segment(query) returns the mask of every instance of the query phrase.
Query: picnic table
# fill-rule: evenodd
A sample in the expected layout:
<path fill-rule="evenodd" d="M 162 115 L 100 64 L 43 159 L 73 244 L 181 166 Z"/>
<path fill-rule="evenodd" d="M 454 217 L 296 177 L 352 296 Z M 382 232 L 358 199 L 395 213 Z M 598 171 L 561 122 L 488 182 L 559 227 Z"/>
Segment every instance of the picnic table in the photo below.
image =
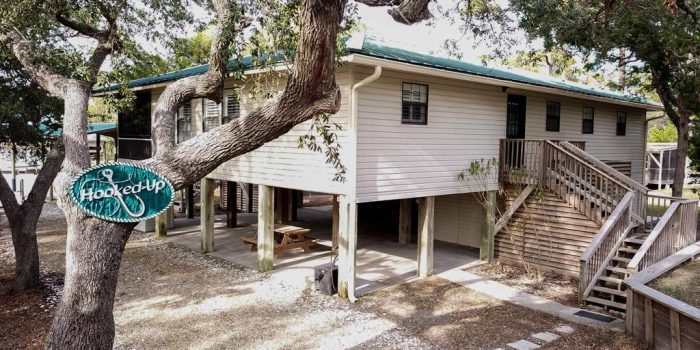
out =
<path fill-rule="evenodd" d="M 281 255 L 284 251 L 296 248 L 302 248 L 305 253 L 310 253 L 310 246 L 311 246 L 317 243 L 318 239 L 306 237 L 306 234 L 310 232 L 310 229 L 284 224 L 274 224 L 274 253 L 275 257 Z M 254 252 L 257 248 L 257 238 L 253 236 L 245 236 L 240 239 L 246 244 L 250 244 L 251 246 L 250 250 Z M 252 227 L 258 227 L 255 223 Z"/>

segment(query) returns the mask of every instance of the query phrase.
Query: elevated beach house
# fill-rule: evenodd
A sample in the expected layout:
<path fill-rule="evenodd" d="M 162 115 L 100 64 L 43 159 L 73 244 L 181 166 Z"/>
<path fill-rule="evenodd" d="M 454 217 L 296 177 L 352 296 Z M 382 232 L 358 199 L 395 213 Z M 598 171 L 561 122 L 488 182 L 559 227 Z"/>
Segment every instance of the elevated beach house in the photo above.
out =
<path fill-rule="evenodd" d="M 633 268 L 640 269 L 688 243 L 663 230 L 694 231 L 687 222 L 694 203 L 675 199 L 656 199 L 653 212 L 647 209 L 650 199 L 643 184 L 645 157 L 645 113 L 662 109 L 657 105 L 635 97 L 543 76 L 490 68 L 453 59 L 435 57 L 395 48 L 370 37 L 353 37 L 336 75 L 342 91 L 342 108 L 330 119 L 343 128 L 334 131 L 338 136 L 342 161 L 347 170 L 345 183 L 332 180 L 337 170 L 326 162 L 325 154 L 299 148 L 299 138 L 309 132 L 311 121 L 298 125 L 285 135 L 248 154 L 230 160 L 203 179 L 204 184 L 218 179 L 233 184 L 230 195 L 249 199 L 247 210 L 256 207 L 259 215 L 257 242 L 270 242 L 257 245 L 259 260 L 272 259 L 271 222 L 289 219 L 295 196 L 301 191 L 333 194 L 333 242 L 338 245 L 339 295 L 354 298 L 358 237 L 364 220 L 384 220 L 398 243 L 416 244 L 415 269 L 419 277 L 432 274 L 436 241 L 474 248 L 480 259 L 527 265 L 579 276 L 582 300 L 624 310 L 625 291 L 620 283 Z M 183 106 L 178 117 L 178 140 L 182 141 L 240 117 L 265 100 L 250 93 L 253 79 L 269 73 L 250 65 L 244 82 L 226 78 L 223 103 L 194 99 Z M 204 73 L 206 65 L 130 82 L 137 97 L 134 111 L 119 116 L 119 158 L 139 159 L 150 157 L 150 122 L 152 107 L 165 87 L 177 78 Z M 476 174 L 464 171 L 477 165 L 487 169 Z M 489 159 L 498 160 L 489 171 Z M 203 223 L 202 230 L 210 230 L 212 225 Z M 363 215 L 364 207 L 375 215 Z M 260 266 L 272 267 L 272 260 Z M 213 205 L 206 199 L 202 206 Z"/>

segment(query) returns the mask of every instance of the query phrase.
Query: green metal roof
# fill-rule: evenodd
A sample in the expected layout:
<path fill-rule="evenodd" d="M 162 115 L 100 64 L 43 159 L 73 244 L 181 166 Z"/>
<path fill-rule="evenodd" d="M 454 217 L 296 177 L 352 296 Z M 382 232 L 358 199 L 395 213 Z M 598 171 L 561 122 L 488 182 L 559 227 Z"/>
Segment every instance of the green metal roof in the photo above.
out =
<path fill-rule="evenodd" d="M 368 56 L 444 70 L 514 82 L 575 92 L 595 96 L 648 105 L 658 107 L 659 105 L 640 96 L 628 95 L 581 84 L 557 78 L 531 73 L 486 67 L 482 65 L 459 60 L 428 55 L 389 46 L 370 36 L 365 36 L 361 48 L 348 48 L 348 52 Z"/>
<path fill-rule="evenodd" d="M 348 52 L 355 54 L 384 59 L 432 68 L 507 81 L 555 89 L 628 102 L 636 103 L 658 108 L 660 105 L 641 96 L 629 95 L 580 84 L 553 77 L 518 71 L 486 67 L 479 64 L 448 58 L 438 57 L 389 46 L 370 36 L 365 36 L 360 47 L 348 47 Z M 151 85 L 175 80 L 204 73 L 208 70 L 209 64 L 201 65 L 159 75 L 133 80 L 128 83 L 129 88 Z M 246 56 L 239 61 L 244 68 L 252 68 L 257 65 L 252 56 Z M 115 90 L 118 86 L 116 85 L 93 90 L 97 93 Z M 229 69 L 235 69 L 239 63 L 233 59 L 229 61 Z M 272 58 L 273 62 L 283 59 L 280 54 Z"/>
<path fill-rule="evenodd" d="M 92 134 L 101 133 L 108 131 L 112 131 L 117 129 L 117 123 L 89 123 L 86 130 L 88 134 Z M 54 131 L 51 134 L 52 137 L 57 137 L 61 136 L 62 132 L 62 128 L 59 128 Z M 49 132 L 49 127 L 44 124 L 39 124 L 39 130 L 45 132 Z"/>
<path fill-rule="evenodd" d="M 141 78 L 129 81 L 127 84 L 127 88 L 132 88 L 151 85 L 171 81 L 178 80 L 182 78 L 199 75 L 206 73 L 209 68 L 209 63 L 191 67 L 180 70 L 153 76 Z M 263 55 L 256 60 L 251 56 L 246 56 L 240 59 L 240 64 L 245 70 L 257 66 L 259 61 L 264 61 L 268 59 L 268 55 Z M 119 86 L 115 84 L 105 87 L 101 87 L 93 90 L 93 93 L 98 93 L 116 90 Z M 238 68 L 239 62 L 235 59 L 230 59 L 228 63 L 228 70 L 231 71 Z M 273 55 L 271 59 L 274 62 L 281 61 L 283 57 L 280 53 L 280 55 Z"/>

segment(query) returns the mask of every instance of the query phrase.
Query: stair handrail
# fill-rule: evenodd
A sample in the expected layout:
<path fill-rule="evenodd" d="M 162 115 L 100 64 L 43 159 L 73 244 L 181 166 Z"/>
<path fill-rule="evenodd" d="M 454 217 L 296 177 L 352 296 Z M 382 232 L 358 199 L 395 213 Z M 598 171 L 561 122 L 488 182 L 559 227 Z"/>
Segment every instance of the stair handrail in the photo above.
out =
<path fill-rule="evenodd" d="M 544 169 L 549 171 L 562 178 L 556 179 L 544 177 L 544 181 L 551 183 L 547 187 L 557 192 L 560 196 L 566 197 L 560 193 L 555 184 L 562 184 L 575 191 L 581 194 L 590 193 L 592 188 L 596 190 L 600 187 L 600 192 L 604 195 L 594 196 L 586 196 L 585 201 L 580 200 L 571 202 L 570 199 L 564 198 L 566 200 L 581 212 L 592 220 L 602 225 L 606 219 L 603 213 L 610 210 L 610 214 L 616 208 L 626 193 L 633 190 L 632 188 L 605 173 L 579 157 L 563 148 L 557 144 L 547 140 L 545 143 Z M 581 165 L 589 172 L 581 174 L 574 174 L 578 181 L 563 181 L 562 179 L 572 175 L 567 173 L 560 169 L 561 159 L 556 152 Z M 596 203 L 597 207 L 606 210 L 600 210 L 601 218 L 596 217 L 596 210 L 592 210 L 587 201 L 591 203 Z M 603 182 L 596 181 L 596 182 L 589 181 L 592 174 L 598 178 L 607 182 L 606 188 L 602 188 Z M 581 168 L 573 167 L 567 170 L 570 172 L 580 172 Z M 607 193 L 610 189 L 614 190 L 612 194 Z M 552 168 L 553 162 L 558 165 Z M 632 214 L 637 218 L 636 212 Z M 555 158 L 560 162 L 554 162 Z M 642 217 L 636 220 L 642 220 Z"/>
<path fill-rule="evenodd" d="M 602 274 L 616 253 L 621 244 L 634 227 L 632 219 L 632 211 L 631 207 L 636 195 L 635 191 L 628 191 L 609 217 L 601 227 L 589 246 L 580 257 L 579 288 L 579 301 L 582 303 L 592 290 L 595 285 L 596 281 Z"/>
<path fill-rule="evenodd" d="M 585 151 L 567 141 L 562 141 L 558 144 L 563 148 L 592 163 L 597 167 L 624 183 L 629 187 L 639 192 L 648 193 L 648 188 L 630 177 L 620 172 L 616 169 L 596 158 Z"/>
<path fill-rule="evenodd" d="M 556 143 L 552 142 L 548 140 L 544 140 L 547 144 L 561 152 L 565 153 L 566 155 L 571 157 L 578 162 L 585 164 L 587 162 L 580 157 L 565 149 Z M 629 190 L 633 190 L 629 186 L 599 169 L 591 166 L 590 169 L 602 176 L 615 183 Z"/>
<path fill-rule="evenodd" d="M 628 275 L 632 275 L 643 270 L 695 242 L 697 233 L 697 218 L 698 200 L 680 200 L 671 204 L 629 263 L 627 267 L 628 271 Z"/>
<path fill-rule="evenodd" d="M 563 141 L 559 143 L 560 146 L 584 159 L 600 169 L 611 175 L 632 189 L 637 192 L 635 213 L 642 222 L 640 223 L 646 223 L 646 209 L 647 205 L 648 189 L 642 184 L 593 156 L 568 141 Z"/>

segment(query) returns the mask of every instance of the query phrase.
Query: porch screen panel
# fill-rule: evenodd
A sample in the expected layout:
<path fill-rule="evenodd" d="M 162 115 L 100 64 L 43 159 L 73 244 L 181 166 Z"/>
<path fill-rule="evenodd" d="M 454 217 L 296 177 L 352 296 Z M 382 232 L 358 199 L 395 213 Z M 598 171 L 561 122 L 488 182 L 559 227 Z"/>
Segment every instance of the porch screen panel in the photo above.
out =
<path fill-rule="evenodd" d="M 220 125 L 221 121 L 219 111 L 219 106 L 214 100 L 205 99 L 205 115 L 203 119 L 203 131 L 206 132 Z"/>

